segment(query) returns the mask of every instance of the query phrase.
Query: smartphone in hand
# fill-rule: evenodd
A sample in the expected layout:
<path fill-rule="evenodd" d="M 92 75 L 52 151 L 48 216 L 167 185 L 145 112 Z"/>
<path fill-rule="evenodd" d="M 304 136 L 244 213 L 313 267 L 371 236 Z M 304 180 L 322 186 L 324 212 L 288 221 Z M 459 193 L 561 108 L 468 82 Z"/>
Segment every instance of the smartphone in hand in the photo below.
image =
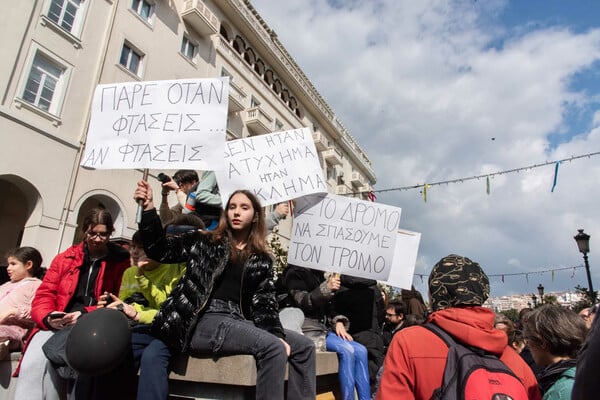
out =
<path fill-rule="evenodd" d="M 58 319 L 63 317 L 67 314 L 64 312 L 54 312 L 49 315 L 49 319 Z"/>

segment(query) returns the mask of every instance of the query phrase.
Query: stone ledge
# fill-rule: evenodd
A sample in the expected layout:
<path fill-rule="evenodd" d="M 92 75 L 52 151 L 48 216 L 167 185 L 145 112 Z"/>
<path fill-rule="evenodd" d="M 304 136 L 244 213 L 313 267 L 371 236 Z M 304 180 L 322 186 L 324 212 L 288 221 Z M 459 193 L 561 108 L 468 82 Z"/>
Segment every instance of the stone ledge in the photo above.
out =
<path fill-rule="evenodd" d="M 233 355 L 215 358 L 209 357 L 199 357 L 177 356 L 173 362 L 173 370 L 170 375 L 171 380 L 202 382 L 226 385 L 255 386 L 256 382 L 256 367 L 254 357 L 250 355 Z M 333 374 L 337 374 L 338 370 L 338 361 L 337 354 L 333 352 L 316 352 L 316 360 L 317 376 Z"/>

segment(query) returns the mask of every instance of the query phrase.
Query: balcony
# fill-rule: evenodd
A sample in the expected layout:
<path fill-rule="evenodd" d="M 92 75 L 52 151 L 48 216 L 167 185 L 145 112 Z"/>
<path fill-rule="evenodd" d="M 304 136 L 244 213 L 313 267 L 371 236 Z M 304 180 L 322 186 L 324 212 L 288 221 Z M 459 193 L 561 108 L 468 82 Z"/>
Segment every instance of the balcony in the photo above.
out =
<path fill-rule="evenodd" d="M 181 12 L 181 16 L 184 21 L 198 33 L 203 36 L 209 36 L 217 33 L 218 31 L 219 22 L 217 18 L 204 3 L 202 0 L 189 0 L 184 2 L 183 11 Z"/>
<path fill-rule="evenodd" d="M 327 150 L 329 146 L 327 138 L 319 131 L 316 131 L 312 133 L 313 138 L 317 151 L 323 151 Z"/>
<path fill-rule="evenodd" d="M 324 160 L 333 165 L 342 165 L 342 154 L 337 148 L 331 147 L 330 148 L 322 152 L 322 153 Z"/>
<path fill-rule="evenodd" d="M 229 92 L 229 112 L 237 112 L 242 110 L 245 108 L 244 104 L 244 100 L 247 96 L 243 89 L 236 84 L 232 81 L 230 81 Z"/>
<path fill-rule="evenodd" d="M 271 132 L 271 126 L 273 122 L 273 118 L 268 115 L 258 106 L 246 110 L 245 118 L 244 122 L 252 135 L 259 135 Z"/>
<path fill-rule="evenodd" d="M 337 185 L 336 188 L 335 194 L 340 195 L 345 195 L 351 193 L 350 189 L 345 185 Z"/>
<path fill-rule="evenodd" d="M 366 184 L 366 180 L 365 179 L 360 173 L 355 171 L 356 172 L 352 172 L 350 181 L 352 185 L 356 187 L 360 187 Z"/>
<path fill-rule="evenodd" d="M 234 140 L 239 139 L 241 138 L 241 134 L 238 133 L 228 128 L 227 127 L 226 134 L 226 140 Z"/>

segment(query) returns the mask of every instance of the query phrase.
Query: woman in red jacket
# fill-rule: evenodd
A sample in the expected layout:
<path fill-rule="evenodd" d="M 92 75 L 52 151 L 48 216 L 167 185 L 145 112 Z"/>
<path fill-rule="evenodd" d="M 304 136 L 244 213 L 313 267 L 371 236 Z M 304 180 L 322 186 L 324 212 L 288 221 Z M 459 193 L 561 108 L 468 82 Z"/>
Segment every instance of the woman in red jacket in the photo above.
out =
<path fill-rule="evenodd" d="M 16 399 L 52 399 L 57 397 L 63 382 L 47 359 L 42 349 L 43 344 L 58 331 L 71 328 L 80 316 L 96 309 L 98 300 L 103 293 L 118 293 L 123 273 L 130 265 L 129 253 L 122 247 L 108 241 L 114 229 L 112 217 L 106 209 L 94 208 L 85 216 L 83 223 L 84 241 L 76 245 L 72 246 L 54 258 L 33 300 L 31 314 L 38 327 L 30 336 L 18 371 L 19 377 L 15 394 Z"/>

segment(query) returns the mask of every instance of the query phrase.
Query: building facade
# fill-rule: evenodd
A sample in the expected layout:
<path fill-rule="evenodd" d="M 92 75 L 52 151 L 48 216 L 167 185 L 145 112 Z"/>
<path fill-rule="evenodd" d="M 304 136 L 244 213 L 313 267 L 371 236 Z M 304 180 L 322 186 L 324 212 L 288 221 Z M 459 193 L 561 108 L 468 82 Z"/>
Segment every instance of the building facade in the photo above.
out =
<path fill-rule="evenodd" d="M 76 228 L 87 210 L 100 205 L 110 210 L 115 220 L 115 237 L 130 238 L 136 228 L 135 219 L 136 205 L 132 199 L 133 188 L 142 175 L 142 170 L 89 170 L 79 167 L 85 144 L 94 90 L 98 84 L 122 82 L 230 76 L 230 87 L 227 138 L 232 139 L 307 126 L 312 132 L 330 193 L 358 196 L 365 199 L 376 179 L 369 159 L 257 12 L 248 0 L 23 0 L 5 8 L 0 18 L 4 33 L 0 39 L 4 62 L 0 66 L 0 137 L 3 145 L 0 151 L 0 251 L 21 245 L 34 246 L 42 252 L 46 267 L 53 256 L 81 238 Z M 161 185 L 155 178 L 160 171 L 150 170 L 150 178 L 156 192 Z M 288 219 L 280 231 L 291 228 Z"/>

